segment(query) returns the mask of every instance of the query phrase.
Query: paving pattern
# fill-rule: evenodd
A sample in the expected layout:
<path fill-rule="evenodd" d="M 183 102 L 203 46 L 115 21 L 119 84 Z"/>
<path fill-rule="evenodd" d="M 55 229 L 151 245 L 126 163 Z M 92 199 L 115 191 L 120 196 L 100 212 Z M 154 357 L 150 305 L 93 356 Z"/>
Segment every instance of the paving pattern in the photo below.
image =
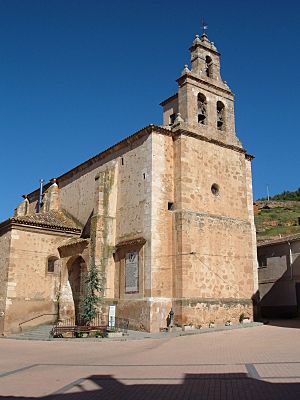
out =
<path fill-rule="evenodd" d="M 205 399 L 209 400 L 226 399 L 300 400 L 300 322 L 290 325 L 279 321 L 274 325 L 259 326 L 251 328 L 180 337 L 167 336 L 163 338 L 113 342 L 61 341 L 25 341 L 6 339 L 0 340 L 0 399 L 12 399 L 87 400 L 91 399 L 108 400 L 120 399 L 129 400 L 169 400 L 185 399 L 192 400 Z"/>

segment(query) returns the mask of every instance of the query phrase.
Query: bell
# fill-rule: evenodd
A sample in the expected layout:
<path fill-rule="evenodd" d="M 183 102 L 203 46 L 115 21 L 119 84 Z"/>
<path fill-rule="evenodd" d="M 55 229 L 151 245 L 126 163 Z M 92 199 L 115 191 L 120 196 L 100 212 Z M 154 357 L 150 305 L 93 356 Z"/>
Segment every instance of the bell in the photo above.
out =
<path fill-rule="evenodd" d="M 198 122 L 201 123 L 205 120 L 205 115 L 203 114 L 198 114 Z"/>

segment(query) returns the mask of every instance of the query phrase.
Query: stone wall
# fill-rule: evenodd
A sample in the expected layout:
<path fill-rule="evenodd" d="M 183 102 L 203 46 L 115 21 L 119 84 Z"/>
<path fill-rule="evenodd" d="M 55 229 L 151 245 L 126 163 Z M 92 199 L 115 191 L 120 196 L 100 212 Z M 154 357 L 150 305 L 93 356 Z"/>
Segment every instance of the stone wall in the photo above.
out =
<path fill-rule="evenodd" d="M 151 259 L 152 175 L 152 146 L 153 134 L 127 147 L 121 152 L 102 160 L 86 170 L 80 172 L 61 184 L 61 206 L 85 224 L 92 214 L 90 234 L 91 238 L 90 249 L 90 262 L 95 262 L 105 279 L 105 298 L 121 302 L 117 310 L 117 316 L 133 319 L 137 313 L 148 316 L 148 329 L 149 327 L 149 307 L 147 300 L 137 301 L 145 298 L 143 293 L 147 292 L 147 296 L 151 296 Z M 134 294 L 124 294 L 124 261 L 126 252 L 134 250 L 142 251 L 139 255 L 140 275 L 139 292 Z M 116 254 L 114 247 L 119 243 L 137 238 L 142 238 L 146 241 L 143 247 L 136 246 L 123 249 Z"/>
<path fill-rule="evenodd" d="M 176 142 L 176 164 L 178 169 L 175 173 L 175 184 L 177 188 L 175 200 L 175 221 L 174 232 L 176 239 L 174 246 L 178 254 L 176 261 L 175 278 L 176 283 L 174 294 L 176 313 L 179 321 L 186 323 L 188 319 L 194 318 L 194 322 L 200 324 L 210 322 L 206 318 L 218 320 L 236 320 L 244 309 L 252 317 L 251 299 L 257 288 L 254 283 L 255 267 L 254 249 L 255 241 L 253 234 L 253 213 L 249 213 L 250 194 L 248 163 L 244 154 L 222 147 L 189 137 L 182 136 Z M 177 299 L 194 299 L 180 309 Z M 214 194 L 211 189 L 213 184 L 217 184 L 218 192 Z M 212 310 L 216 310 L 214 318 Z M 213 301 L 214 307 L 210 306 Z M 195 310 L 191 304 L 195 305 Z"/>
<path fill-rule="evenodd" d="M 229 320 L 235 324 L 239 323 L 241 313 L 252 318 L 252 300 L 234 299 L 201 299 L 197 298 L 195 299 L 191 298 L 191 299 L 176 300 L 174 303 L 174 322 L 183 325 L 198 325 L 207 327 L 210 322 L 223 325 Z"/>
<path fill-rule="evenodd" d="M 134 224 L 131 228 L 132 233 L 140 231 L 140 227 L 143 222 L 141 219 L 140 203 L 145 197 L 141 189 L 143 189 L 143 177 L 145 162 L 145 157 L 147 157 L 147 143 L 148 137 L 144 137 L 125 148 L 96 162 L 77 172 L 73 175 L 59 182 L 61 201 L 61 207 L 85 225 L 93 211 L 94 206 L 95 184 L 95 178 L 100 172 L 111 168 L 116 161 L 120 164 L 120 175 L 118 183 L 119 194 L 124 200 L 117 202 L 119 203 L 118 210 L 120 214 L 120 221 L 117 235 L 121 238 L 124 233 L 128 233 L 129 220 Z M 125 228 L 121 227 L 123 223 L 127 226 Z M 134 192 L 130 191 L 133 186 Z M 124 194 L 129 192 L 129 195 Z"/>
<path fill-rule="evenodd" d="M 180 174 L 178 175 L 175 183 L 181 185 L 182 198 L 177 207 L 193 211 L 206 213 L 249 221 L 247 198 L 247 192 L 245 156 L 244 154 L 218 145 L 194 138 L 186 136 L 181 136 L 180 143 Z M 219 187 L 219 194 L 214 196 L 211 191 L 211 187 L 215 182 Z"/>
<path fill-rule="evenodd" d="M 272 200 L 268 201 L 267 200 L 263 201 L 255 201 L 254 205 L 258 208 L 259 211 L 261 209 L 265 207 L 271 208 L 270 209 L 279 207 L 286 208 L 292 208 L 299 207 L 300 202 L 298 201 L 278 201 Z"/>
<path fill-rule="evenodd" d="M 163 115 L 163 125 L 166 126 L 170 126 L 172 121 L 171 120 L 171 116 L 177 115 L 178 111 L 178 96 L 175 96 L 170 99 L 169 99 L 164 103 L 163 101 L 163 108 L 164 106 Z"/>
<path fill-rule="evenodd" d="M 59 258 L 58 245 L 71 236 L 58 233 L 53 233 L 45 232 L 40 229 L 22 228 L 12 228 L 11 233 L 10 260 L 8 274 L 7 293 L 5 317 L 5 332 L 11 331 L 15 332 L 19 331 L 19 323 L 43 314 L 52 314 L 56 313 L 57 296 L 59 289 L 59 268 L 52 273 L 47 273 L 47 260 L 49 256 L 55 256 Z M 24 324 L 23 328 L 55 319 L 54 315 L 48 315 Z"/>
<path fill-rule="evenodd" d="M 115 281 L 115 299 L 119 299 L 117 311 L 118 316 L 127 318 L 131 321 L 136 321 L 136 327 L 142 326 L 146 329 L 153 331 L 166 326 L 166 317 L 171 308 L 172 288 L 172 213 L 168 208 L 168 203 L 174 202 L 173 159 L 173 142 L 172 137 L 153 133 L 138 149 L 123 155 L 123 162 L 119 163 L 118 181 L 116 235 L 116 243 L 140 237 L 146 241 L 143 246 L 134 244 L 120 248 L 115 259 L 117 264 L 113 267 L 116 272 Z M 125 293 L 124 287 L 125 259 L 126 252 L 138 251 L 139 257 L 139 291 L 135 293 Z"/>
<path fill-rule="evenodd" d="M 9 264 L 9 258 L 11 238 L 11 232 L 9 231 L 0 236 L 0 335 L 2 335 L 4 331 L 4 323 L 6 308 L 7 284 L 7 280 Z"/>
<path fill-rule="evenodd" d="M 173 219 L 174 197 L 174 162 L 173 141 L 172 137 L 157 134 L 153 134 L 152 151 L 152 179 L 151 236 L 151 291 L 145 293 L 148 299 L 150 306 L 150 310 L 151 330 L 156 331 L 161 327 L 166 327 L 166 318 L 172 306 L 173 286 L 173 265 L 175 256 L 173 246 Z"/>
<path fill-rule="evenodd" d="M 257 309 L 257 302 L 259 297 L 258 276 L 257 248 L 256 231 L 254 219 L 253 196 L 252 179 L 251 160 L 246 156 L 245 163 L 245 170 L 246 186 L 247 200 L 248 216 L 251 227 L 251 235 L 252 251 L 250 255 L 251 259 L 253 275 L 253 297 L 254 303 L 253 301 L 254 308 L 253 306 L 254 317 L 256 317 Z"/>

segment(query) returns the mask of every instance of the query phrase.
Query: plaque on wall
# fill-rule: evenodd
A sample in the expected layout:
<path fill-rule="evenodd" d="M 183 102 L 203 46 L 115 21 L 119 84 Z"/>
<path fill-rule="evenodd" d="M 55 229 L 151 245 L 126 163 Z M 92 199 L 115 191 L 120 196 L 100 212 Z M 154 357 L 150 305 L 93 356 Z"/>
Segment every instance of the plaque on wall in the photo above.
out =
<path fill-rule="evenodd" d="M 139 280 L 139 274 L 138 257 L 138 253 L 136 252 L 126 253 L 125 264 L 125 293 L 135 293 L 139 291 L 139 286 L 138 288 Z"/>
<path fill-rule="evenodd" d="M 114 328 L 115 326 L 116 310 L 116 305 L 109 305 L 108 322 L 109 328 Z"/>

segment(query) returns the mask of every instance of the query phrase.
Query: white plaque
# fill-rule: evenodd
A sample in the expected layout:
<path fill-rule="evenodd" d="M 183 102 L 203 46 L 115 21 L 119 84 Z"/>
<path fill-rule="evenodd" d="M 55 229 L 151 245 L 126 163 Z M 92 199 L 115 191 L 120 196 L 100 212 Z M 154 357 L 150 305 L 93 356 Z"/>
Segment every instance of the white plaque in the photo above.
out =
<path fill-rule="evenodd" d="M 110 328 L 114 328 L 115 326 L 116 307 L 116 305 L 109 305 L 109 311 L 108 318 L 109 326 Z"/>
<path fill-rule="evenodd" d="M 138 255 L 138 253 L 137 252 L 126 253 L 125 266 L 125 293 L 132 293 L 137 292 L 139 291 L 139 287 L 138 283 L 139 279 Z"/>

